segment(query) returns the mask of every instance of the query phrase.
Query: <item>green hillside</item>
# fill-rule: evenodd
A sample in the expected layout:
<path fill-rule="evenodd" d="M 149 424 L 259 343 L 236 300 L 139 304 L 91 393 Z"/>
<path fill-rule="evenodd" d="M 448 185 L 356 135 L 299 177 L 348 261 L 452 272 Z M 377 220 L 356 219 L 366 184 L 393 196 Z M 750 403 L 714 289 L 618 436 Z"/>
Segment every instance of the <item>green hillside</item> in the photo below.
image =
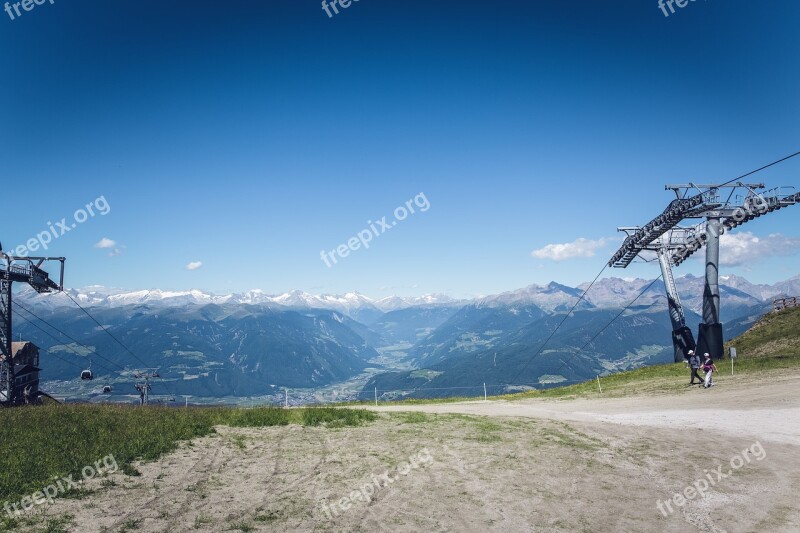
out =
<path fill-rule="evenodd" d="M 761 318 L 752 328 L 740 336 L 726 343 L 725 350 L 732 346 L 736 348 L 738 357 L 748 358 L 753 357 L 762 357 L 800 355 L 800 307 L 770 313 Z"/>

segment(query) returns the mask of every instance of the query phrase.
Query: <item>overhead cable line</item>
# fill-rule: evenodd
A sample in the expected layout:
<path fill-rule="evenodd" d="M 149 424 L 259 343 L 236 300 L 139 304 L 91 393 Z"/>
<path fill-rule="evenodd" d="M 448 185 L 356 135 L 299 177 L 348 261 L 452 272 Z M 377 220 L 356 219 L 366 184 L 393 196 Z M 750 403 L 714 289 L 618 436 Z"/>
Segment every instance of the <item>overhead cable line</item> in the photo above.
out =
<path fill-rule="evenodd" d="M 62 341 L 50 333 L 39 326 L 34 322 L 28 318 L 22 315 L 16 315 L 20 318 L 24 320 L 50 337 L 57 342 L 61 343 Z M 49 355 L 74 366 L 82 370 L 84 369 L 82 366 L 72 361 L 67 360 L 56 355 L 49 350 L 47 350 Z M 72 346 L 64 345 L 70 350 L 80 357 L 85 357 Z M 106 370 L 109 374 L 113 374 L 113 371 L 99 364 L 97 366 Z"/>
<path fill-rule="evenodd" d="M 597 275 L 594 279 L 584 291 L 569 311 L 547 338 L 541 345 L 537 351 L 525 364 L 517 374 L 512 382 L 518 378 L 536 357 L 540 355 L 548 343 L 562 326 L 579 304 L 585 297 L 588 292 L 597 281 L 609 265 L 606 264 Z"/>
<path fill-rule="evenodd" d="M 91 348 L 76 339 L 48 321 L 38 315 L 17 301 L 12 302 L 20 308 L 59 333 L 82 347 L 95 356 L 113 365 L 117 366 L 123 370 L 126 370 L 126 367 L 116 362 L 101 355 Z M 51 335 L 49 336 L 58 342 L 63 342 Z M 43 330 L 29 320 L 34 326 L 43 331 Z"/>
<path fill-rule="evenodd" d="M 754 170 L 735 178 L 730 180 L 721 185 L 727 185 L 744 178 L 766 169 L 790 159 L 799 155 L 800 155 L 800 151 L 794 153 Z"/>
<path fill-rule="evenodd" d="M 628 304 L 607 324 L 600 330 L 588 341 L 565 361 L 563 361 L 561 366 L 555 371 L 555 375 L 570 361 L 599 336 L 620 317 L 646 292 L 663 276 L 660 275 L 650 283 Z"/>
<path fill-rule="evenodd" d="M 72 295 L 65 291 L 64 294 L 66 294 L 68 298 L 74 302 L 76 306 L 82 310 L 86 315 L 104 331 L 121 346 L 138 361 L 143 365 L 143 369 L 151 368 L 139 357 L 124 344 L 103 325 L 98 321 L 76 300 L 72 296 Z M 170 395 L 174 395 L 168 386 L 163 382 L 165 388 Z"/>

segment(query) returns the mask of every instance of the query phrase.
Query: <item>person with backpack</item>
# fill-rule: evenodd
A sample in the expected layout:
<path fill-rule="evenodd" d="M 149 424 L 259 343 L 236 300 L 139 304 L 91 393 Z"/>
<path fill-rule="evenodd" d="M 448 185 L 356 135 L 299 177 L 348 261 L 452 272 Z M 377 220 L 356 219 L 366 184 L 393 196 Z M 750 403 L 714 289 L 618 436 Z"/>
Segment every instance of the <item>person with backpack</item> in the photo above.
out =
<path fill-rule="evenodd" d="M 705 374 L 704 388 L 708 388 L 714 385 L 712 377 L 713 372 L 717 372 L 717 368 L 713 362 L 709 353 L 704 353 L 705 361 L 702 367 Z"/>
<path fill-rule="evenodd" d="M 688 362 L 691 369 L 691 375 L 690 386 L 695 385 L 695 378 L 697 378 L 699 384 L 703 384 L 703 378 L 697 373 L 701 365 L 700 357 L 696 354 L 694 350 L 689 350 L 688 355 L 689 355 Z"/>

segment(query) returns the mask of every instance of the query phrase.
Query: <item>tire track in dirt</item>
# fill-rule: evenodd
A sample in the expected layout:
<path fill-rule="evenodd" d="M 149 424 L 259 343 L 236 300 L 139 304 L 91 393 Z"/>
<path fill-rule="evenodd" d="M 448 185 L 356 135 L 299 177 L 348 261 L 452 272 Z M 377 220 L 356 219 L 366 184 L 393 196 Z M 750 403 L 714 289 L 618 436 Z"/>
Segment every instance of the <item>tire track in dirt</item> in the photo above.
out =
<path fill-rule="evenodd" d="M 316 462 L 310 466 L 308 473 L 302 474 L 296 479 L 288 483 L 282 481 L 281 476 L 289 472 L 285 467 L 288 446 L 287 441 L 291 434 L 282 430 L 279 434 L 275 446 L 275 461 L 270 475 L 265 481 L 264 491 L 267 495 L 258 505 L 230 513 L 225 517 L 229 521 L 242 520 L 248 515 L 257 514 L 260 509 L 265 509 L 272 503 L 301 486 L 310 482 L 321 473 L 321 469 L 332 452 L 328 436 L 314 428 L 302 428 L 303 436 L 307 438 L 312 437 L 319 442 L 321 453 Z"/>
<path fill-rule="evenodd" d="M 184 499 L 175 513 L 170 513 L 167 529 L 172 530 L 177 526 L 178 519 L 186 516 L 194 502 L 200 498 L 197 489 L 193 491 L 187 490 L 191 486 L 198 488 L 202 485 L 208 482 L 214 471 L 218 471 L 224 458 L 221 456 L 226 443 L 224 438 L 219 437 L 219 443 L 215 450 L 211 461 L 200 470 L 194 469 L 195 472 L 200 474 L 199 478 L 193 483 L 183 488 L 183 481 L 167 494 L 185 493 Z M 163 499 L 166 495 L 162 495 L 153 500 Z"/>
<path fill-rule="evenodd" d="M 186 490 L 187 486 L 196 485 L 208 480 L 212 467 L 216 464 L 224 443 L 222 438 L 218 438 L 218 444 L 214 447 L 203 447 L 204 451 L 198 460 L 174 483 L 174 487 L 147 500 L 141 504 L 139 510 L 125 514 L 111 525 L 111 530 L 120 528 L 127 522 L 138 519 L 147 518 L 158 520 L 159 516 L 144 516 L 145 512 L 149 514 L 160 508 L 157 504 L 166 498 L 181 494 L 186 497 L 180 507 L 185 508 L 188 504 L 188 500 L 192 498 L 193 493 Z M 196 480 L 191 478 L 196 474 L 201 474 Z"/>
<path fill-rule="evenodd" d="M 371 496 L 371 499 L 364 509 L 357 514 L 365 525 L 373 529 L 387 530 L 384 525 L 393 514 L 404 514 L 416 520 L 423 520 L 431 523 L 433 529 L 442 527 L 441 520 L 424 515 L 407 509 L 394 497 L 391 488 L 401 492 L 405 489 L 399 487 L 382 487 Z M 433 469 L 431 465 L 413 470 L 415 478 L 421 475 L 425 475 L 426 481 L 422 486 L 430 490 L 442 481 Z M 466 463 L 459 454 L 446 445 L 442 445 L 443 453 L 449 454 L 457 466 L 445 465 L 451 469 L 455 468 L 461 476 L 467 475 Z M 452 517 L 456 522 L 454 531 L 468 531 L 472 525 L 461 516 L 456 514 Z M 418 488 L 411 486 L 404 490 L 419 494 Z M 428 531 L 430 528 L 420 528 L 419 531 Z M 476 479 L 474 474 L 469 474 L 474 482 Z M 403 499 L 409 502 L 409 497 Z M 413 496 L 410 501 L 414 502 Z"/>

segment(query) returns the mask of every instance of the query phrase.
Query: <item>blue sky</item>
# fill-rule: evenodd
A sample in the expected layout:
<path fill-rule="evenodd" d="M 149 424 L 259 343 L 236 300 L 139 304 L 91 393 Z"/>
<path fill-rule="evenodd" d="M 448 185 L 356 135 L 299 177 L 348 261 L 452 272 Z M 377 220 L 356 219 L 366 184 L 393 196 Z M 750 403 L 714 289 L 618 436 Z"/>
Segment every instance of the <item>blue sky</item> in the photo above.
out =
<path fill-rule="evenodd" d="M 693 2 L 665 18 L 655 0 L 600 2 L 361 0 L 329 19 L 317 0 L 193 2 L 190 8 L 147 0 L 115 3 L 54 0 L 12 19 L 0 11 L 0 102 L 4 103 L 0 128 L 0 241 L 9 251 L 101 196 L 110 207 L 52 242 L 47 254 L 67 256 L 67 285 L 243 291 L 252 288 L 338 293 L 354 290 L 373 296 L 443 292 L 456 296 L 487 294 L 553 280 L 572 285 L 592 279 L 616 248 L 616 226 L 646 223 L 672 200 L 664 183 L 724 181 L 800 149 L 800 72 L 797 68 L 799 3 L 788 0 L 769 2 L 718 0 Z M 769 215 L 744 227 L 734 263 L 722 271 L 763 283 L 797 276 L 800 206 Z M 320 251 L 332 250 L 422 192 L 430 205 L 327 268 Z M 592 256 L 556 261 L 530 255 L 550 244 L 574 243 L 578 239 L 601 242 Z M 800 186 L 800 157 L 755 176 L 769 185 Z M 657 267 L 643 264 L 607 275 L 656 277 Z M 700 274 L 700 264 L 691 261 L 676 272 Z"/>

